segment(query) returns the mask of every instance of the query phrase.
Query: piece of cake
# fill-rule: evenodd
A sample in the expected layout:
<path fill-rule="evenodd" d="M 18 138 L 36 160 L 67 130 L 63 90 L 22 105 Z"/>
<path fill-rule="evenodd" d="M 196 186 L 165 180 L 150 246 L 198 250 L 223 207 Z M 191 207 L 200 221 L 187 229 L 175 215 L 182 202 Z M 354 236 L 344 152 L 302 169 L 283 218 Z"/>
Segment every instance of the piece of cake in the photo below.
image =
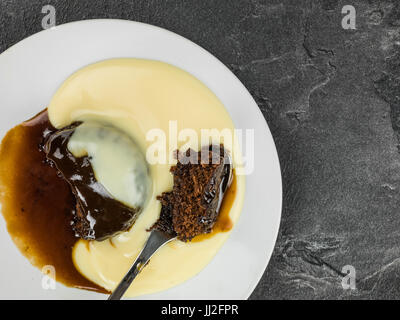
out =
<path fill-rule="evenodd" d="M 197 152 L 190 149 L 183 153 L 176 152 L 177 164 L 170 169 L 173 176 L 174 183 L 172 191 L 163 193 L 158 198 L 162 205 L 160 217 L 151 229 L 157 229 L 172 235 L 176 235 L 181 241 L 189 241 L 199 234 L 210 233 L 218 217 L 219 211 L 224 194 L 230 183 L 232 170 L 229 156 L 222 145 L 220 146 L 210 145 Z"/>

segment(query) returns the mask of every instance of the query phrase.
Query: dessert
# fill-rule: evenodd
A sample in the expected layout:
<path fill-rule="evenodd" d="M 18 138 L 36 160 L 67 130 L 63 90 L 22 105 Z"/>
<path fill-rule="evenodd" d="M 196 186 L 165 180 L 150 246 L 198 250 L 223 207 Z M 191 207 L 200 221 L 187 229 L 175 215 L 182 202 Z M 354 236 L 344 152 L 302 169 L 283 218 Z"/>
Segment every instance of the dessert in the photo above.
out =
<path fill-rule="evenodd" d="M 178 237 L 179 240 L 185 241 L 189 241 L 198 235 L 210 233 L 217 220 L 225 191 L 226 191 L 231 180 L 231 176 L 232 170 L 228 155 L 223 146 L 204 146 L 202 151 L 196 152 L 190 149 L 183 154 L 188 158 L 187 164 L 179 160 L 183 155 L 178 151 L 176 154 L 178 161 L 176 166 L 171 167 L 171 172 L 174 177 L 173 191 L 165 192 L 156 198 L 161 201 L 162 206 L 159 220 L 153 225 L 151 229 L 156 229 Z M 198 163 L 201 157 L 203 163 Z"/>
<path fill-rule="evenodd" d="M 69 286 L 105 292 L 113 290 L 130 267 L 149 236 L 149 231 L 154 224 L 170 217 L 173 228 L 179 238 L 162 247 L 142 270 L 126 293 L 129 297 L 161 291 L 186 281 L 201 271 L 211 260 L 228 237 L 231 229 L 239 217 L 244 198 L 245 178 L 235 174 L 235 168 L 241 165 L 241 154 L 237 142 L 219 134 L 224 131 L 232 133 L 235 128 L 222 103 L 205 85 L 187 72 L 163 62 L 139 59 L 112 59 L 84 67 L 69 77 L 54 94 L 45 112 L 11 130 L 4 139 L 0 148 L 0 199 L 9 234 L 20 249 L 35 266 L 54 265 L 58 280 Z M 202 148 L 223 144 L 223 163 L 206 167 L 206 171 L 179 163 L 177 159 L 169 160 L 177 149 L 182 154 L 189 150 L 199 153 Z M 211 130 L 206 140 L 192 138 L 193 133 L 200 138 L 204 130 Z M 190 219 L 180 220 L 178 212 L 188 210 Z M 230 165 L 225 164 L 225 152 L 229 154 Z M 192 193 L 185 191 L 184 186 L 190 186 Z M 189 184 L 192 179 L 199 179 L 197 183 Z M 226 187 L 223 198 L 219 192 Z"/>

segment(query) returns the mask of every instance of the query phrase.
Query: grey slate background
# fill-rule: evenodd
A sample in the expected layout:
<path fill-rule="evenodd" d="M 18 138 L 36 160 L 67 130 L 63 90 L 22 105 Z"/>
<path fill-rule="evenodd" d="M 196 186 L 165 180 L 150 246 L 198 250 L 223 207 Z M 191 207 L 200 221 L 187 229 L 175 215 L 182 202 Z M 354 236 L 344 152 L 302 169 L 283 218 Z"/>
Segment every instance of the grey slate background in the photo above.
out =
<path fill-rule="evenodd" d="M 279 236 L 273 256 L 261 281 L 251 296 L 252 299 L 400 299 L 400 152 L 400 0 L 307 0 L 267 1 L 261 0 L 243 1 L 193 0 L 189 1 L 77 0 L 0 0 L 0 52 L 28 36 L 41 30 L 42 6 L 50 3 L 57 9 L 57 24 L 78 20 L 97 18 L 118 18 L 145 22 L 171 30 L 197 43 L 215 55 L 237 75 L 255 98 L 271 129 L 281 162 L 284 190 L 282 221 Z M 341 28 L 341 8 L 349 3 L 357 9 L 357 30 L 345 30 Z M 357 290 L 343 290 L 341 269 L 347 264 L 356 268 Z"/>

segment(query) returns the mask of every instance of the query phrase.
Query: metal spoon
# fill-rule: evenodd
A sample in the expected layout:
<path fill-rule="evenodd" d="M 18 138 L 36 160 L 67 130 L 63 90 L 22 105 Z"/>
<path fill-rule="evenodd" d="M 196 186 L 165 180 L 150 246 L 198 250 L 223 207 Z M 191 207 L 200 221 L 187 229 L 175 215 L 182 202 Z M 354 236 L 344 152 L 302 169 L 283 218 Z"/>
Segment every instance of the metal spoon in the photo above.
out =
<path fill-rule="evenodd" d="M 167 243 L 175 239 L 175 237 L 154 229 L 151 233 L 143 249 L 128 272 L 119 284 L 118 286 L 109 297 L 108 300 L 117 300 L 121 299 L 125 292 L 129 287 L 132 282 L 149 261 L 150 259 L 157 250 Z"/>
<path fill-rule="evenodd" d="M 156 229 L 153 229 L 143 249 L 134 263 L 131 268 L 122 280 L 117 287 L 109 297 L 108 300 L 117 300 L 121 299 L 124 294 L 129 287 L 132 282 L 149 261 L 150 259 L 157 250 L 167 243 L 177 238 L 176 236 L 165 233 Z M 231 160 L 228 154 L 228 164 L 224 164 L 229 167 L 229 174 L 228 179 L 222 182 L 220 189 L 221 194 L 219 203 L 217 208 L 217 212 L 219 212 L 224 194 L 228 188 L 232 180 L 233 172 L 231 166 Z"/>

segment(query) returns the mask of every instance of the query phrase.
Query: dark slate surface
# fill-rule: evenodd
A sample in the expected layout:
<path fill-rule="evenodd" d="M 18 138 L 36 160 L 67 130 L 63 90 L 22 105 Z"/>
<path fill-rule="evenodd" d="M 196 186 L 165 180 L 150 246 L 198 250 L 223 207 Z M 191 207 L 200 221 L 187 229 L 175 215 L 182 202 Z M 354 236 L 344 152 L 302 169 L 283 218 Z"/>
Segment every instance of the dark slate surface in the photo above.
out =
<path fill-rule="evenodd" d="M 0 52 L 26 37 L 41 30 L 41 7 L 46 4 L 53 4 L 57 11 L 57 24 L 77 20 L 97 18 L 119 18 L 145 22 L 171 30 L 199 44 L 215 55 L 235 73 L 254 96 L 272 131 L 280 157 L 284 187 L 284 198 L 281 229 L 274 254 L 262 279 L 250 299 L 331 299 L 400 298 L 400 194 L 400 88 L 400 1 L 363 0 L 223 1 L 198 0 L 186 1 L 118 1 L 66 0 L 62 1 L 16 0 L 0 0 Z M 357 9 L 357 30 L 344 30 L 341 26 L 341 8 L 349 3 Z M 357 290 L 344 290 L 341 285 L 342 269 L 346 264 L 356 267 Z"/>

